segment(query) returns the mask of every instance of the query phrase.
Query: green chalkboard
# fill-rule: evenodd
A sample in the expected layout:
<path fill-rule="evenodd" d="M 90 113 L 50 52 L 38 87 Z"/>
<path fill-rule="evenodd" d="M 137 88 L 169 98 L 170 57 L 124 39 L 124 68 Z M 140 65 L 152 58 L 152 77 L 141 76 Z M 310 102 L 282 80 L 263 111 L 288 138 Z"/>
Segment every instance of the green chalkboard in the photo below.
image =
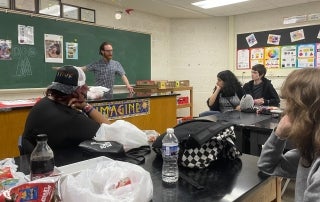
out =
<path fill-rule="evenodd" d="M 70 65 L 83 66 L 88 64 L 101 58 L 99 54 L 99 46 L 104 41 L 112 42 L 114 51 L 113 58 L 121 63 L 125 70 L 130 83 L 135 83 L 136 80 L 151 79 L 151 36 L 147 34 L 133 32 L 114 29 L 88 24 L 66 21 L 62 19 L 52 19 L 36 16 L 6 12 L 0 11 L 0 40 L 11 40 L 11 59 L 7 60 L 0 60 L 0 89 L 37 88 L 47 87 L 54 80 L 55 71 L 51 68 L 55 66 Z M 63 36 L 63 63 L 46 63 L 45 60 L 44 34 L 51 34 Z M 34 45 L 18 44 L 18 25 L 34 26 Z M 66 59 L 65 42 L 74 42 L 78 43 L 78 59 Z M 86 72 L 88 85 L 94 85 L 93 72 Z M 116 84 L 123 84 L 120 78 L 116 78 Z"/>

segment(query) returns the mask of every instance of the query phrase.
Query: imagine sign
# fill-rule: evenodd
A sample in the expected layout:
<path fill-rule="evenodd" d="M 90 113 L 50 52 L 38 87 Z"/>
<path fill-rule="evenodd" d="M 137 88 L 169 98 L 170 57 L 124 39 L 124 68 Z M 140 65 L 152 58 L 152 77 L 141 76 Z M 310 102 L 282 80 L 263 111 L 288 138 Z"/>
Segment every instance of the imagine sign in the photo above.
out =
<path fill-rule="evenodd" d="M 135 99 L 133 100 L 129 100 L 115 101 L 109 102 L 95 103 L 91 103 L 93 107 L 106 116 L 110 119 L 120 119 L 120 118 L 136 116 L 149 114 L 150 112 L 150 99 Z"/>

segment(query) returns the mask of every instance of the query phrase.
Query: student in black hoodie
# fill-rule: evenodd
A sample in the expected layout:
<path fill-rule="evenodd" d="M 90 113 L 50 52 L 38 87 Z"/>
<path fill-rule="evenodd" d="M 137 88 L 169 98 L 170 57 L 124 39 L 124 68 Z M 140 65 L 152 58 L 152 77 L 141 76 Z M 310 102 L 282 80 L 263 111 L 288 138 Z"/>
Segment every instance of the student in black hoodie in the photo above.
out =
<path fill-rule="evenodd" d="M 280 102 L 280 99 L 276 91 L 271 83 L 271 80 L 265 78 L 266 73 L 267 71 L 264 65 L 260 64 L 257 64 L 252 67 L 251 76 L 252 76 L 252 80 L 244 84 L 243 88 L 246 94 L 251 94 L 254 100 L 254 104 L 257 106 L 279 106 Z"/>

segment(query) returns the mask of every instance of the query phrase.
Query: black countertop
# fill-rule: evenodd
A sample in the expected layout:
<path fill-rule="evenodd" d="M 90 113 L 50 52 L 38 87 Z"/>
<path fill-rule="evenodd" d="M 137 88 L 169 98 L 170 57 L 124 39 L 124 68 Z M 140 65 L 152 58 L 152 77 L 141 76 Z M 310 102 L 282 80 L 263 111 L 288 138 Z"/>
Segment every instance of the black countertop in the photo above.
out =
<path fill-rule="evenodd" d="M 162 163 L 162 159 L 158 157 L 152 150 L 151 154 L 147 155 L 145 163 L 141 166 L 150 172 L 153 184 L 153 202 L 170 201 L 181 201 L 185 202 L 192 201 L 205 201 L 221 202 L 241 200 L 247 194 L 269 177 L 260 173 L 256 165 L 258 158 L 254 156 L 243 154 L 239 159 L 233 160 L 219 160 L 213 163 L 211 167 L 201 170 L 195 169 L 179 168 L 181 175 L 184 175 L 192 181 L 203 187 L 203 189 L 198 189 L 185 180 L 180 177 L 176 187 L 169 187 L 163 185 L 161 177 Z M 68 151 L 61 152 L 61 154 L 55 154 L 55 158 L 56 166 L 60 166 L 88 159 L 81 152 L 73 150 L 72 152 Z M 16 163 L 19 167 L 18 170 L 29 174 L 29 156 L 26 155 L 15 158 Z"/>

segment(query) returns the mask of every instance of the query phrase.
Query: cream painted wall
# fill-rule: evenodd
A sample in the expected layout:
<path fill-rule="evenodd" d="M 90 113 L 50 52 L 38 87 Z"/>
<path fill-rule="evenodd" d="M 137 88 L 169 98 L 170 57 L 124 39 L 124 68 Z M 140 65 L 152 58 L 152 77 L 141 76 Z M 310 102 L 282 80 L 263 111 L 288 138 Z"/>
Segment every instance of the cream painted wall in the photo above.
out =
<path fill-rule="evenodd" d="M 168 79 L 177 80 L 189 79 L 194 89 L 194 116 L 197 116 L 201 111 L 208 110 L 205 102 L 209 94 L 212 90 L 214 88 L 217 72 L 228 68 L 228 18 L 226 17 L 215 17 L 217 18 L 199 19 L 177 19 L 171 20 L 170 49 L 170 61 L 171 75 Z M 178 115 L 180 116 L 184 116 L 188 114 L 188 109 L 180 109 Z"/>
<path fill-rule="evenodd" d="M 168 79 L 172 80 L 189 79 L 194 89 L 194 116 L 207 109 L 205 102 L 211 93 L 216 81 L 216 74 L 220 71 L 226 69 L 234 70 L 235 64 L 235 54 L 236 34 L 284 28 L 290 27 L 282 24 L 283 17 L 314 13 L 318 13 L 317 8 L 320 8 L 320 2 L 316 2 L 297 6 L 242 15 L 227 17 L 214 17 L 206 19 L 169 19 L 135 11 L 132 15 L 124 15 L 122 19 L 118 21 L 114 19 L 114 11 L 121 9 L 90 0 L 61 0 L 65 3 L 95 9 L 96 11 L 97 24 L 119 29 L 129 30 L 151 34 L 151 75 L 152 79 Z M 42 96 L 44 89 L 38 89 L 34 90 L 25 90 L 14 94 L 0 92 L 0 99 L 16 99 Z M 266 75 L 272 79 L 274 85 L 278 90 L 284 78 L 275 75 Z M 240 81 L 245 82 L 250 80 L 250 75 L 246 73 L 243 77 L 239 76 Z M 309 24 L 293 24 L 291 27 L 304 26 Z M 182 109 L 179 115 L 183 115 L 187 114 L 187 110 Z M 319 23 L 319 21 L 313 23 Z"/>

